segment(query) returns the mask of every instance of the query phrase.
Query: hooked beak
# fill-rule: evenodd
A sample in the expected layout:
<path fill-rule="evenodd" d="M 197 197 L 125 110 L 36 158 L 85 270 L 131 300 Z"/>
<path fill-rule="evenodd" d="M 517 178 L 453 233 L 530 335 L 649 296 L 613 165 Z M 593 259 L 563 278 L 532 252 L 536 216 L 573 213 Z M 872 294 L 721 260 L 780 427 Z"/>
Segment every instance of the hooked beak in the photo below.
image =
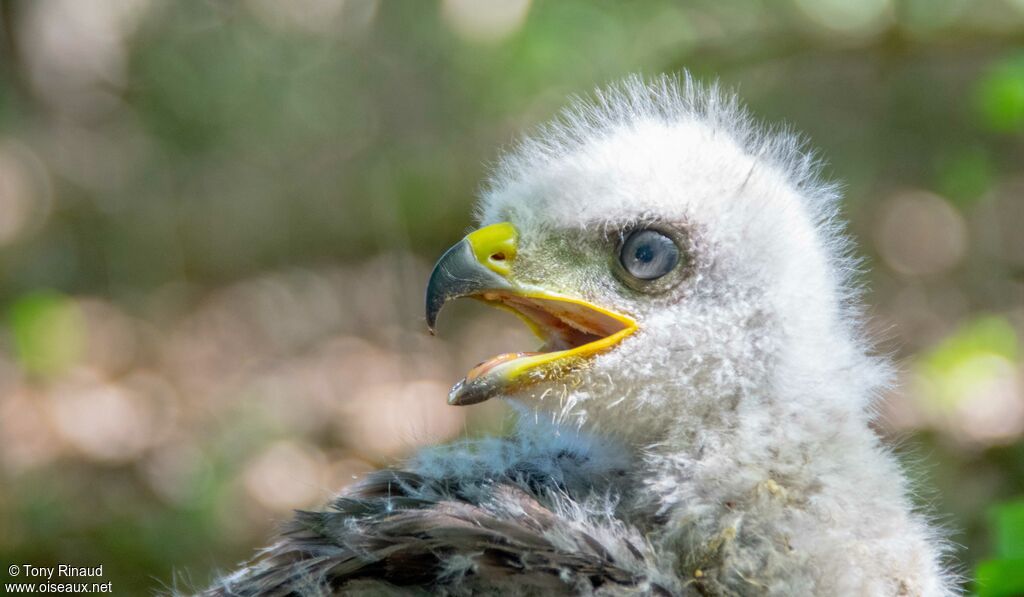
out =
<path fill-rule="evenodd" d="M 516 229 L 511 224 L 503 223 L 486 227 L 468 235 L 445 252 L 435 265 L 428 282 L 426 297 L 426 321 L 431 334 L 436 333 L 436 320 L 442 308 L 448 301 L 458 298 L 479 295 L 488 291 L 512 290 L 512 286 L 505 276 L 509 273 L 511 260 L 515 258 L 518 236 Z"/>
<path fill-rule="evenodd" d="M 435 266 L 428 281 L 426 297 L 426 319 L 429 330 L 434 333 L 438 315 L 446 303 L 457 298 L 470 297 L 513 311 L 545 342 L 540 351 L 501 354 L 473 368 L 466 377 L 452 388 L 448 400 L 452 405 L 466 405 L 481 402 L 496 396 L 515 393 L 537 383 L 556 379 L 585 365 L 590 357 L 608 350 L 638 329 L 635 321 L 627 316 L 579 299 L 542 288 L 515 283 L 514 272 L 518 247 L 518 231 L 511 223 L 499 223 L 476 230 L 445 252 Z"/>

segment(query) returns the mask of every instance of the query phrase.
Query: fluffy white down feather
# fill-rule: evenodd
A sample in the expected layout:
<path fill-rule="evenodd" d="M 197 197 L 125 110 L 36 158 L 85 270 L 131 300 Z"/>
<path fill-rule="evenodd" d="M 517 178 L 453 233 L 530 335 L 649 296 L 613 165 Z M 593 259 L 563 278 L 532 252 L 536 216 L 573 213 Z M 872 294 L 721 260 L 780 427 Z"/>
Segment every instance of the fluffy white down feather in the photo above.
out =
<path fill-rule="evenodd" d="M 601 467 L 631 469 L 628 482 L 641 491 L 604 489 L 608 501 L 567 505 L 563 511 L 597 536 L 625 532 L 615 518 L 659 520 L 641 531 L 659 557 L 644 563 L 649 578 L 671 578 L 672 557 L 686 558 L 683 568 L 698 578 L 714 573 L 722 590 L 779 595 L 948 595 L 957 593 L 957 578 L 942 564 L 947 544 L 925 516 L 913 510 L 907 480 L 896 459 L 869 428 L 874 402 L 890 376 L 887 362 L 872 355 L 862 334 L 855 261 L 836 215 L 837 186 L 820 180 L 817 161 L 797 135 L 757 125 L 733 95 L 683 79 L 664 77 L 649 82 L 635 77 L 574 105 L 503 158 L 482 194 L 478 212 L 481 225 L 510 220 L 521 232 L 520 261 L 533 264 L 519 275 L 562 282 L 563 289 L 598 303 L 640 314 L 641 330 L 567 383 L 539 386 L 512 398 L 522 412 L 523 440 L 424 451 L 411 467 L 425 475 L 483 475 L 507 469 L 508 459 L 559 453 L 567 442 L 592 455 L 580 477 L 597 474 Z M 696 270 L 679 291 L 666 298 L 632 302 L 582 274 L 575 278 L 557 262 L 558 237 L 604 233 L 652 220 L 685 224 L 692 236 Z M 663 584 L 683 588 L 686 577 Z"/>

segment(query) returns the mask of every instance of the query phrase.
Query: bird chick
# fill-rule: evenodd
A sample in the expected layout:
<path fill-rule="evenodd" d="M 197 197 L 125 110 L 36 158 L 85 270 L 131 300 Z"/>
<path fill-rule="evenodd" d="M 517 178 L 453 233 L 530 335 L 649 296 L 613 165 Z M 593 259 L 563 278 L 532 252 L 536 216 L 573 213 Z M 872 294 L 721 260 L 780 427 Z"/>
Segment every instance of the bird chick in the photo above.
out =
<path fill-rule="evenodd" d="M 514 435 L 427 449 L 398 470 L 379 471 L 338 497 L 327 511 L 301 513 L 261 556 L 207 590 L 210 595 L 370 594 L 525 595 L 956 595 L 956 579 L 942 563 L 946 544 L 924 516 L 913 510 L 906 475 L 870 428 L 873 402 L 889 378 L 889 364 L 872 355 L 862 329 L 855 261 L 836 215 L 837 187 L 821 180 L 817 161 L 796 135 L 757 125 L 734 96 L 685 78 L 662 77 L 649 82 L 634 77 L 575 104 L 503 157 L 483 191 L 477 212 L 480 226 L 441 257 L 427 286 L 427 322 L 432 329 L 445 303 L 469 296 L 516 312 L 544 342 L 537 352 L 502 354 L 472 369 L 448 396 L 454 406 L 505 398 L 521 412 Z"/>

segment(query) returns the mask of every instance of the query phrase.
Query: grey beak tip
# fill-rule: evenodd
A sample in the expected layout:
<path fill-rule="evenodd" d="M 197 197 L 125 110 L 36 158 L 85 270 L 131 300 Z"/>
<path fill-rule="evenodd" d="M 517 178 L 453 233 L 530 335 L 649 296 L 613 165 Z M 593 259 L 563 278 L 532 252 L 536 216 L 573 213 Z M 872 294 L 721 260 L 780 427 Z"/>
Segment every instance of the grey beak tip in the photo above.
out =
<path fill-rule="evenodd" d="M 446 303 L 457 298 L 476 295 L 488 290 L 508 289 L 512 287 L 507 280 L 487 268 L 478 262 L 468 241 L 464 239 L 444 253 L 435 265 L 428 282 L 425 299 L 426 323 L 431 335 L 435 334 L 438 315 Z"/>

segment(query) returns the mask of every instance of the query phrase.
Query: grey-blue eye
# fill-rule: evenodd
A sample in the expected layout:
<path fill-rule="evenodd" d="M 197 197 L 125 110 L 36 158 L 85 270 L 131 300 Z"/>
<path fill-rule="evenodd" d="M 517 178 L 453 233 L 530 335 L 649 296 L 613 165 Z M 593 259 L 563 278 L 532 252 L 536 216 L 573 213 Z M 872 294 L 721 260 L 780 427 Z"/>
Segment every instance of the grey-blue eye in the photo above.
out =
<path fill-rule="evenodd" d="M 640 229 L 631 233 L 622 244 L 619 257 L 622 266 L 630 275 L 640 280 L 653 280 L 661 277 L 672 271 L 680 261 L 680 250 L 676 243 L 668 236 L 656 230 L 650 229 Z"/>

